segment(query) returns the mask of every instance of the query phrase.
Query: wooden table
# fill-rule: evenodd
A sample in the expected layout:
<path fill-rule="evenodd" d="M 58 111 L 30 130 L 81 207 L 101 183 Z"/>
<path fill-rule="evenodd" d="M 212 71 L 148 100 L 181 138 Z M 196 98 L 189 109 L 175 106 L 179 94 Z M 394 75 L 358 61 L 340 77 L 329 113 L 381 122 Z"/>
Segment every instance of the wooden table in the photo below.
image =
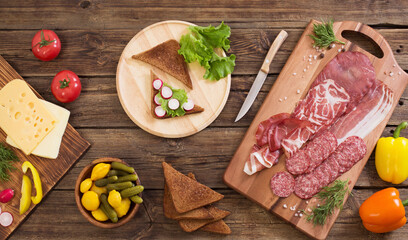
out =
<path fill-rule="evenodd" d="M 0 54 L 47 100 L 56 102 L 50 91 L 50 81 L 59 70 L 68 69 L 77 73 L 82 80 L 83 90 L 79 99 L 72 103 L 62 105 L 72 112 L 70 122 L 92 145 L 89 150 L 46 198 L 23 225 L 9 239 L 140 239 L 223 238 L 217 235 L 201 232 L 187 234 L 181 231 L 177 223 L 164 217 L 162 207 L 163 184 L 162 161 L 167 161 L 184 173 L 193 170 L 198 180 L 225 195 L 219 206 L 232 212 L 226 221 L 233 231 L 227 239 L 302 239 L 306 236 L 278 218 L 227 187 L 222 181 L 222 176 L 228 163 L 269 90 L 310 19 L 315 19 L 335 17 L 335 20 L 351 20 L 363 22 L 375 28 L 388 40 L 401 67 L 408 70 L 408 13 L 408 1 L 354 1 L 317 0 L 305 1 L 294 0 L 276 1 L 243 0 L 231 1 L 188 1 L 184 0 L 140 1 L 59 0 L 47 1 L 15 0 L 10 1 L 0 0 Z M 237 64 L 233 75 L 230 96 L 222 113 L 208 128 L 193 136 L 181 139 L 164 139 L 148 134 L 135 125 L 127 116 L 120 105 L 116 90 L 115 79 L 116 66 L 121 53 L 128 41 L 141 29 L 155 22 L 174 19 L 189 21 L 200 25 L 217 24 L 223 20 L 232 28 L 231 50 L 237 57 Z M 101 157 L 117 157 L 125 160 L 136 168 L 146 189 L 144 195 L 145 202 L 133 220 L 121 228 L 108 230 L 95 227 L 86 221 L 80 214 L 75 204 L 74 195 L 75 180 L 82 168 L 93 160 Z M 365 168 L 329 236 L 330 239 L 374 239 L 381 238 L 400 239 L 408 233 L 408 226 L 387 234 L 372 234 L 364 229 L 358 214 L 359 205 L 375 191 L 390 186 L 377 176 L 373 157 Z M 258 97 L 248 114 L 238 124 L 233 122 L 269 47 L 271 41 L 282 28 L 290 34 L 273 62 L 271 72 Z M 58 58 L 50 62 L 39 62 L 30 51 L 32 36 L 41 28 L 54 29 L 62 41 L 62 50 Z M 390 136 L 393 128 L 408 117 L 408 93 L 406 90 L 382 136 Z M 408 181 L 398 186 L 403 197 L 408 197 Z"/>

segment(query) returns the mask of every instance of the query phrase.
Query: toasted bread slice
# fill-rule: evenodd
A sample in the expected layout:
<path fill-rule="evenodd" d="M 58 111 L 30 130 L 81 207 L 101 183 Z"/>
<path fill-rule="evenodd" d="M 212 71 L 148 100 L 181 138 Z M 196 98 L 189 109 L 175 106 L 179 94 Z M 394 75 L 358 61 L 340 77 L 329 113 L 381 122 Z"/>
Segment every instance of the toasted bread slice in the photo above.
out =
<path fill-rule="evenodd" d="M 160 118 L 156 116 L 155 111 L 156 106 L 157 106 L 154 101 L 154 96 L 160 92 L 152 87 L 151 87 L 152 91 L 151 100 L 151 108 L 152 116 L 155 118 L 160 119 L 171 118 L 171 116 L 167 115 L 163 117 Z M 195 104 L 193 109 L 185 112 L 185 115 L 197 113 L 203 112 L 204 110 L 205 109 L 201 107 L 196 104 Z M 159 78 L 151 69 L 150 73 L 151 79 L 151 84 L 155 79 Z M 150 85 L 152 86 L 152 84 Z"/>
<path fill-rule="evenodd" d="M 229 211 L 225 211 L 211 205 L 207 207 L 210 213 L 214 218 L 215 219 L 204 219 L 200 220 L 194 219 L 189 219 L 179 220 L 179 224 L 183 231 L 188 232 L 196 231 L 198 229 L 210 223 L 212 223 L 222 219 L 229 215 L 230 213 Z"/>
<path fill-rule="evenodd" d="M 152 48 L 144 52 L 132 56 L 133 60 L 134 59 L 140 60 L 156 67 L 169 74 L 177 79 L 183 83 L 191 89 L 193 89 L 192 82 L 188 72 L 187 65 L 185 61 L 183 56 L 178 54 L 180 47 L 179 43 L 175 40 L 171 39 Z"/>
<path fill-rule="evenodd" d="M 176 220 L 187 219 L 214 219 L 214 218 L 209 212 L 206 208 L 202 207 L 183 213 L 178 213 L 175 208 L 171 196 L 170 192 L 168 190 L 167 184 L 165 184 L 164 189 L 164 196 L 163 205 L 164 215 L 168 218 Z"/>
<path fill-rule="evenodd" d="M 231 234 L 231 230 L 227 224 L 222 220 L 220 220 L 206 225 L 201 228 L 200 230 L 221 234 L 225 234 L 227 235 Z"/>
<path fill-rule="evenodd" d="M 167 185 L 173 201 L 176 211 L 180 213 L 184 213 L 192 210 L 212 203 L 221 200 L 224 196 L 214 191 L 208 187 L 188 177 L 174 169 L 174 168 L 165 162 L 162 163 L 164 173 L 165 181 Z"/>

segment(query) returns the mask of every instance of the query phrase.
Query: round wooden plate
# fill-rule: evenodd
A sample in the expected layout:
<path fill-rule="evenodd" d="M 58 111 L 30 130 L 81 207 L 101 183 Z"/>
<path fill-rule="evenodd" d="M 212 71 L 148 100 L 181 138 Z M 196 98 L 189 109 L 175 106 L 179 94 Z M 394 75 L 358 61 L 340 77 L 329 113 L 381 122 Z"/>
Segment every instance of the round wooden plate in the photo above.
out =
<path fill-rule="evenodd" d="M 120 58 L 117 69 L 116 80 L 116 86 L 121 104 L 128 116 L 141 128 L 150 133 L 161 137 L 174 138 L 185 137 L 197 133 L 206 127 L 214 121 L 220 113 L 225 105 L 229 94 L 231 81 L 231 75 L 218 81 L 210 81 L 203 78 L 205 69 L 196 62 L 188 64 L 189 73 L 193 84 L 193 91 L 173 77 L 146 63 L 130 58 L 134 55 L 142 52 L 170 39 L 175 39 L 179 41 L 181 36 L 189 32 L 187 27 L 194 24 L 182 21 L 165 21 L 151 25 L 144 29 L 134 36 L 125 48 Z M 152 102 L 151 97 L 151 93 L 150 70 L 153 69 L 163 80 L 174 88 L 182 89 L 186 90 L 188 96 L 193 99 L 194 103 L 204 108 L 204 112 L 200 113 L 165 119 L 155 119 L 150 111 Z M 224 52 L 220 53 L 225 56 Z"/>

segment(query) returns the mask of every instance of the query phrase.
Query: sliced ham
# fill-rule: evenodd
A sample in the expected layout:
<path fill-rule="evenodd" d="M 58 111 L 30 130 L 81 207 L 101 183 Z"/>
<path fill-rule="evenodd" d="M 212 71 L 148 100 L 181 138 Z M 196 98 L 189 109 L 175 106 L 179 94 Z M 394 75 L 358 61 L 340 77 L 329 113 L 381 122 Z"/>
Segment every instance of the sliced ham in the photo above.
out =
<path fill-rule="evenodd" d="M 253 174 L 266 168 L 270 168 L 274 165 L 277 164 L 279 156 L 280 156 L 280 152 L 279 150 L 272 152 L 270 151 L 268 146 L 266 145 L 262 147 L 259 147 L 259 146 L 255 144 L 249 157 L 245 164 L 244 168 L 244 172 L 249 175 L 253 175 Z"/>
<path fill-rule="evenodd" d="M 293 135 L 294 131 L 298 131 L 298 129 L 302 129 L 310 127 L 312 127 L 312 125 L 309 121 L 305 120 L 301 120 L 290 117 L 291 118 L 283 119 L 274 129 L 270 129 L 268 132 L 268 144 L 271 151 L 274 151 L 280 149 L 282 144 L 282 140 L 288 136 L 289 135 Z"/>
<path fill-rule="evenodd" d="M 308 94 L 305 99 L 299 102 L 298 106 L 294 109 L 293 117 L 303 120 L 307 120 L 314 124 L 314 126 L 306 129 L 301 129 L 286 138 L 282 141 L 282 145 L 288 158 L 291 156 L 306 142 L 314 135 L 327 128 L 344 114 L 352 111 L 355 107 L 370 90 L 374 88 L 376 78 L 374 69 L 368 57 L 361 53 L 357 52 L 345 52 L 339 54 L 328 63 L 312 84 Z"/>
<path fill-rule="evenodd" d="M 255 136 L 257 141 L 258 146 L 264 146 L 264 145 L 268 144 L 268 133 L 271 129 L 272 132 L 274 128 L 285 119 L 290 118 L 290 114 L 288 113 L 281 113 L 272 116 L 266 120 L 261 122 L 258 126 L 258 128 Z"/>

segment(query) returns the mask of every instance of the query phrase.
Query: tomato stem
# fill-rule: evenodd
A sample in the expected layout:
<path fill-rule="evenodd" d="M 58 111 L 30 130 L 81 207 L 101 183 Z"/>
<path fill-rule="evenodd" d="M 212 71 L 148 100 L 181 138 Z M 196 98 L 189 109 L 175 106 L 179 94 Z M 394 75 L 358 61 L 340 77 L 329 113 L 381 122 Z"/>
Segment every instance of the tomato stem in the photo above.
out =
<path fill-rule="evenodd" d="M 69 78 L 67 74 L 67 77 L 68 81 L 65 79 L 64 79 L 61 81 L 59 81 L 60 85 L 60 89 L 63 89 L 69 87 L 69 84 L 71 80 Z"/>
<path fill-rule="evenodd" d="M 39 42 L 35 45 L 34 46 L 34 47 L 38 45 L 39 44 L 40 44 L 40 48 L 41 48 L 50 44 L 51 44 L 51 43 L 56 41 L 55 39 L 51 41 L 49 40 L 47 40 L 45 39 L 43 30 L 41 30 L 41 41 Z"/>

